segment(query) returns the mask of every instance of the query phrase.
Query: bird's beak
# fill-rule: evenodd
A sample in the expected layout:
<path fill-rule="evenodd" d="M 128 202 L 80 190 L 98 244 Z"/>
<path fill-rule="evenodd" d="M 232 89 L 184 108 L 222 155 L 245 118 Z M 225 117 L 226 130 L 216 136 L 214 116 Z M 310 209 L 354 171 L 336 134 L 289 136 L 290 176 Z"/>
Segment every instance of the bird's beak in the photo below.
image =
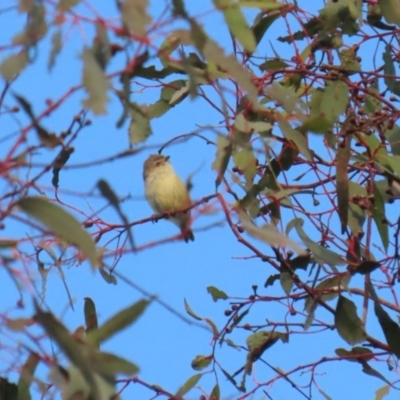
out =
<path fill-rule="evenodd" d="M 170 156 L 164 156 L 164 157 L 167 162 L 170 158 Z"/>

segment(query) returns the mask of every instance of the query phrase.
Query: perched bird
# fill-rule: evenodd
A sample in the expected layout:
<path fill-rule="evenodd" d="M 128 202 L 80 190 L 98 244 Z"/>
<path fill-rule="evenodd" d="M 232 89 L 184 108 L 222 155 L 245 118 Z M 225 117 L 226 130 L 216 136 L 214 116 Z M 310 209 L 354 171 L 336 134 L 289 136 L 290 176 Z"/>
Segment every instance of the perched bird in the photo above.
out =
<path fill-rule="evenodd" d="M 145 185 L 145 194 L 148 202 L 154 211 L 159 214 L 168 213 L 173 213 L 188 209 L 192 203 L 186 185 L 176 173 L 169 161 L 169 156 L 154 154 L 148 157 L 144 164 L 143 173 L 143 177 Z M 194 241 L 194 237 L 193 233 L 190 229 L 190 210 L 186 212 L 182 212 L 168 218 L 181 229 L 185 242 Z"/>

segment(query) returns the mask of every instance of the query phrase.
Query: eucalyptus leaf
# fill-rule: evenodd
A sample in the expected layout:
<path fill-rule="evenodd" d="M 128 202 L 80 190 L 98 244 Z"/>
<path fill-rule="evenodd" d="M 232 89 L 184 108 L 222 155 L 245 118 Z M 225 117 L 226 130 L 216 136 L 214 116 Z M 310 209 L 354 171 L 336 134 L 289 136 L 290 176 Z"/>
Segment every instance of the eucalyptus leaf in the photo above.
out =
<path fill-rule="evenodd" d="M 96 329 L 87 332 L 87 341 L 97 346 L 103 342 L 109 339 L 117 333 L 123 330 L 136 321 L 143 313 L 151 302 L 143 299 L 120 311 L 110 318 L 104 323 Z"/>
<path fill-rule="evenodd" d="M 72 243 L 79 247 L 83 253 L 87 256 L 93 268 L 99 264 L 98 254 L 95 243 L 90 235 L 73 216 L 57 205 L 49 201 L 43 197 L 25 197 L 17 202 L 16 204 L 20 209 L 46 226 L 62 239 Z"/>
<path fill-rule="evenodd" d="M 109 100 L 108 91 L 112 86 L 106 77 L 101 67 L 97 61 L 93 52 L 91 49 L 86 48 L 81 55 L 83 62 L 83 70 L 82 83 L 88 94 L 88 97 L 82 101 L 84 106 L 92 110 L 94 114 L 105 114 L 107 111 L 106 106 Z"/>
<path fill-rule="evenodd" d="M 175 396 L 177 398 L 181 398 L 192 389 L 195 387 L 201 378 L 202 376 L 202 374 L 196 374 L 189 378 L 180 388 L 177 392 Z"/>
<path fill-rule="evenodd" d="M 362 322 L 357 315 L 356 308 L 355 304 L 352 301 L 341 295 L 340 294 L 338 301 L 335 314 L 335 325 L 338 332 L 341 337 L 347 342 L 352 345 L 362 342 L 366 340 L 366 334 Z"/>
<path fill-rule="evenodd" d="M 374 288 L 372 284 L 369 284 L 369 288 L 372 298 L 374 302 L 375 315 L 377 316 L 378 320 L 386 339 L 389 348 L 394 355 L 398 358 L 400 358 L 400 342 L 398 339 L 400 336 L 400 328 L 398 324 L 394 321 L 393 321 L 389 315 L 383 308 L 379 301 Z"/>
<path fill-rule="evenodd" d="M 256 48 L 256 42 L 253 31 L 249 29 L 245 18 L 237 4 L 237 3 L 232 0 L 213 0 L 214 5 L 219 8 L 220 8 L 224 15 L 227 24 L 233 36 L 239 41 L 246 51 L 250 52 L 254 52 Z"/>
<path fill-rule="evenodd" d="M 302 219 L 298 218 L 294 220 L 294 225 L 298 234 L 303 242 L 311 251 L 315 259 L 321 264 L 326 263 L 331 266 L 332 269 L 335 270 L 335 265 L 343 265 L 346 263 L 339 255 L 332 251 L 324 247 L 319 245 L 311 240 L 306 234 L 302 227 L 304 223 Z"/>

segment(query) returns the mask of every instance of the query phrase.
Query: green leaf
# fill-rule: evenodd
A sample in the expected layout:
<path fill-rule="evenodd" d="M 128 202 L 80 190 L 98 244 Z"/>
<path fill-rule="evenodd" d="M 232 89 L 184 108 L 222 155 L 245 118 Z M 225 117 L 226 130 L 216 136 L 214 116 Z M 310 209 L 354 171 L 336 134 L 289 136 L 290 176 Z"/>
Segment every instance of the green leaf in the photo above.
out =
<path fill-rule="evenodd" d="M 160 55 L 160 60 L 164 68 L 168 68 L 170 65 L 173 69 L 175 65 L 175 63 L 170 63 L 170 58 L 169 56 L 177 49 L 178 49 L 181 44 L 181 41 L 179 37 L 173 31 L 171 34 L 167 36 L 161 44 L 159 53 Z"/>
<path fill-rule="evenodd" d="M 332 30 L 338 27 L 340 27 L 343 34 L 352 35 L 356 34 L 360 29 L 358 25 L 355 21 L 359 16 L 359 8 L 355 3 L 351 8 L 349 5 L 350 2 L 347 0 L 331 0 L 327 2 L 325 9 L 320 10 L 320 16 L 324 21 L 325 23 L 323 27 L 324 31 Z"/>
<path fill-rule="evenodd" d="M 44 38 L 48 30 L 48 26 L 46 20 L 47 13 L 43 3 L 35 2 L 33 6 L 29 11 L 26 22 L 23 32 L 19 33 L 12 38 L 12 45 L 22 45 L 24 48 L 36 46 L 40 40 Z"/>
<path fill-rule="evenodd" d="M 276 71 L 282 70 L 286 69 L 289 65 L 280 59 L 278 58 L 274 58 L 276 59 L 269 60 L 263 63 L 258 66 L 262 72 L 266 70 L 271 72 Z"/>
<path fill-rule="evenodd" d="M 365 374 L 376 377 L 381 380 L 382 380 L 390 385 L 391 385 L 389 381 L 380 373 L 374 369 L 366 362 L 364 362 L 363 365 L 363 370 L 362 370 Z"/>
<path fill-rule="evenodd" d="M 41 294 L 40 292 L 41 301 L 44 301 L 45 299 L 47 281 L 50 269 L 45 269 L 43 263 L 39 262 L 38 265 L 38 269 L 41 280 L 42 285 L 41 286 Z"/>
<path fill-rule="evenodd" d="M 32 110 L 32 106 L 26 99 L 21 96 L 14 94 L 15 99 L 16 99 L 22 108 L 30 118 L 32 124 L 36 131 L 41 144 L 49 148 L 54 148 L 59 145 L 63 145 L 63 141 L 61 137 L 57 137 L 54 133 L 50 133 L 45 129 L 38 123 L 34 114 Z M 63 151 L 67 152 L 67 148 L 63 147 Z M 73 149 L 71 146 L 69 149 Z"/>
<path fill-rule="evenodd" d="M 178 72 L 175 68 L 169 67 L 158 70 L 157 69 L 154 65 L 151 65 L 147 67 L 140 65 L 141 66 L 136 66 L 132 74 L 137 77 L 141 77 L 152 80 L 155 79 L 163 79 L 172 74 Z"/>
<path fill-rule="evenodd" d="M 365 222 L 366 215 L 366 211 L 362 209 L 359 205 L 350 202 L 349 209 L 348 224 L 351 230 L 354 235 L 358 235 L 359 233 L 364 232 L 362 228 Z M 367 192 L 365 188 L 355 182 L 349 181 L 349 197 L 350 199 L 355 196 L 359 196 L 363 197 L 367 196 Z"/>
<path fill-rule="evenodd" d="M 305 120 L 302 126 L 297 129 L 301 132 L 305 132 L 309 131 L 317 133 L 326 133 L 333 124 L 320 110 L 321 106 L 322 99 L 324 95 L 324 90 L 320 88 L 315 89 L 310 89 L 311 99 L 308 105 L 309 107 L 309 117 L 305 119 Z"/>
<path fill-rule="evenodd" d="M 235 318 L 232 323 L 230 327 L 231 328 L 232 328 L 238 325 L 244 318 L 244 317 L 248 315 L 249 311 L 249 309 L 247 309 L 244 311 Z M 222 343 L 222 339 L 221 337 L 221 341 Z"/>
<path fill-rule="evenodd" d="M 265 225 L 261 228 L 257 227 L 250 218 L 245 212 L 241 211 L 239 215 L 240 220 L 245 231 L 253 237 L 262 241 L 274 247 L 290 247 L 300 255 L 305 254 L 305 251 L 301 247 L 291 240 L 285 235 L 277 230 L 274 226 L 270 225 Z"/>
<path fill-rule="evenodd" d="M 376 111 L 381 111 L 382 107 L 382 103 L 379 99 L 380 94 L 379 91 L 378 82 L 377 80 L 374 84 L 368 87 L 366 92 L 365 99 L 364 109 L 366 112 L 373 113 Z"/>
<path fill-rule="evenodd" d="M 203 320 L 203 319 L 196 314 L 191 308 L 185 298 L 184 300 L 184 304 L 186 312 L 195 319 L 200 321 Z"/>
<path fill-rule="evenodd" d="M 89 362 L 93 371 L 104 377 L 115 379 L 116 376 L 120 374 L 129 375 L 136 375 L 139 371 L 139 367 L 127 360 L 123 358 L 110 353 L 104 352 L 100 352 L 95 350 L 89 352 L 88 357 Z"/>
<path fill-rule="evenodd" d="M 4 59 L 0 66 L 0 72 L 4 79 L 9 81 L 13 79 L 25 68 L 28 63 L 29 59 L 27 50 L 25 49 L 19 52 L 8 57 Z"/>
<path fill-rule="evenodd" d="M 182 100 L 186 98 L 189 93 L 190 88 L 189 87 L 189 82 L 187 82 L 187 85 L 174 93 L 169 102 L 169 105 L 173 106 L 180 103 Z"/>
<path fill-rule="evenodd" d="M 363 21 L 362 18 L 362 10 L 363 0 L 355 0 L 351 2 L 348 2 L 348 5 L 351 17 L 355 19 L 359 19 L 358 20 L 361 25 Z"/>
<path fill-rule="evenodd" d="M 100 274 L 107 283 L 116 285 L 117 284 L 117 280 L 115 276 L 115 275 L 109 273 L 103 268 L 99 268 L 99 270 Z"/>
<path fill-rule="evenodd" d="M 84 357 L 81 346 L 71 336 L 68 331 L 61 322 L 50 313 L 48 312 L 43 312 L 35 302 L 36 317 L 35 317 L 38 322 L 42 326 L 49 336 L 51 338 L 57 343 L 60 348 L 64 352 L 71 362 L 73 364 L 79 369 L 86 383 L 90 386 L 92 393 L 95 398 L 99 398 L 99 390 L 95 380 L 94 376 L 86 358 Z"/>
<path fill-rule="evenodd" d="M 173 16 L 180 16 L 185 17 L 187 16 L 187 12 L 186 12 L 183 0 L 172 0 L 173 10 L 172 12 Z"/>
<path fill-rule="evenodd" d="M 287 121 L 280 119 L 278 123 L 281 130 L 286 139 L 290 142 L 293 142 L 297 147 L 300 152 L 308 161 L 312 161 L 313 157 L 309 149 L 307 137 L 296 129 L 293 129 Z"/>
<path fill-rule="evenodd" d="M 153 104 L 149 106 L 148 111 L 148 117 L 149 119 L 158 118 L 160 117 L 169 111 L 172 107 L 166 101 L 162 100 L 159 100 Z"/>
<path fill-rule="evenodd" d="M 377 390 L 376 389 L 375 396 L 375 400 L 381 400 L 389 393 L 390 389 L 390 385 L 387 385 L 383 387 Z"/>
<path fill-rule="evenodd" d="M 52 183 L 55 188 L 59 188 L 59 179 L 60 173 L 63 168 L 68 161 L 71 155 L 74 151 L 74 147 L 64 147 L 60 152 L 57 157 L 54 164 L 53 170 L 53 174 Z"/>
<path fill-rule="evenodd" d="M 392 25 L 385 24 L 382 20 L 382 15 L 380 6 L 377 4 L 373 4 L 375 5 L 368 5 L 367 23 L 373 27 L 375 27 L 384 30 L 391 31 L 395 29 L 396 29 L 396 27 Z"/>
<path fill-rule="evenodd" d="M 15 331 L 25 331 L 26 327 L 33 325 L 35 321 L 31 318 L 17 318 L 13 319 L 7 318 L 5 321 L 5 326 L 9 329 Z"/>
<path fill-rule="evenodd" d="M 179 95 L 177 97 L 176 93 L 178 92 L 182 93 L 180 89 L 187 88 L 187 80 L 180 79 L 168 83 L 162 88 L 160 98 L 157 102 L 149 106 L 146 114 L 149 119 L 158 118 L 165 114 L 167 112 L 173 107 L 184 99 L 187 96 Z M 186 91 L 188 89 L 183 89 Z"/>
<path fill-rule="evenodd" d="M 246 51 L 250 53 L 254 52 L 256 48 L 256 41 L 253 32 L 249 28 L 247 24 L 246 20 L 238 6 L 237 3 L 232 0 L 213 0 L 214 5 L 219 8 L 220 8 L 224 15 L 225 20 L 233 36 L 238 39 L 238 40 Z"/>
<path fill-rule="evenodd" d="M 29 13 L 35 5 L 35 4 L 34 0 L 19 0 L 18 3 L 18 9 L 19 13 Z"/>
<path fill-rule="evenodd" d="M 276 191 L 267 189 L 264 193 L 271 197 L 273 200 L 266 204 L 266 199 L 263 199 L 264 205 L 260 210 L 263 214 L 269 212 L 271 208 L 279 202 L 286 207 L 291 208 L 291 202 L 289 199 L 290 196 L 303 194 L 309 194 L 313 195 L 314 191 L 310 190 L 298 189 L 280 189 L 280 188 Z"/>
<path fill-rule="evenodd" d="M 346 263 L 339 255 L 332 251 L 314 242 L 307 236 L 302 227 L 305 222 L 300 218 L 296 218 L 293 222 L 297 232 L 304 244 L 310 249 L 313 254 L 316 261 L 321 264 L 327 263 L 334 271 L 336 265 L 345 265 Z"/>
<path fill-rule="evenodd" d="M 126 328 L 137 320 L 142 314 L 150 303 L 150 301 L 143 299 L 124 309 L 120 311 L 109 319 L 103 324 L 99 327 L 87 333 L 87 341 L 97 346 L 98 345 L 112 337 L 112 336 Z"/>
<path fill-rule="evenodd" d="M 233 159 L 236 166 L 243 172 L 247 182 L 252 183 L 256 173 L 257 165 L 256 159 L 252 148 L 246 147 L 234 153 Z"/>
<path fill-rule="evenodd" d="M 260 204 L 256 197 L 267 188 L 277 192 L 281 189 L 279 184 L 277 182 L 276 177 L 278 176 L 282 169 L 289 165 L 289 169 L 294 153 L 291 149 L 289 145 L 283 148 L 279 158 L 279 162 L 275 159 L 269 162 L 264 174 L 262 178 L 249 189 L 244 197 L 239 201 L 239 206 L 246 209 L 251 206 L 255 203 Z M 266 212 L 269 212 L 269 210 L 273 205 L 273 201 L 265 207 L 269 207 Z M 259 211 L 262 212 L 262 209 Z"/>
<path fill-rule="evenodd" d="M 59 0 L 58 4 L 57 5 L 57 9 L 64 12 L 67 11 L 68 11 L 74 6 L 80 3 L 80 0 Z"/>
<path fill-rule="evenodd" d="M 201 355 L 197 355 L 193 361 L 192 359 L 191 366 L 194 370 L 200 371 L 208 367 L 213 359 L 213 357 L 212 355 L 206 356 Z"/>
<path fill-rule="evenodd" d="M 122 90 L 117 91 L 118 96 L 122 106 L 122 112 L 116 123 L 117 129 L 120 129 L 124 124 L 127 118 L 129 113 L 128 109 L 130 101 L 131 85 L 130 75 L 126 72 L 122 72 L 120 76 L 120 81 L 122 86 Z"/>
<path fill-rule="evenodd" d="M 94 267 L 99 264 L 98 254 L 95 243 L 89 234 L 74 217 L 58 206 L 50 202 L 45 197 L 25 197 L 17 202 L 16 205 L 29 215 L 42 223 L 63 240 L 74 244 L 87 256 L 93 268 Z"/>
<path fill-rule="evenodd" d="M 0 397 L 1 399 L 14 400 L 24 400 L 18 398 L 18 388 L 16 384 L 12 383 L 11 383 L 6 379 L 2 377 L 0 377 Z"/>
<path fill-rule="evenodd" d="M 219 334 L 219 332 L 217 326 L 214 321 L 209 318 L 203 318 L 203 321 L 207 323 L 210 327 L 212 331 L 213 335 L 213 338 L 218 338 Z"/>
<path fill-rule="evenodd" d="M 365 341 L 366 335 L 362 322 L 357 315 L 356 308 L 355 304 L 350 300 L 341 295 L 340 294 L 336 309 L 335 318 L 335 325 L 338 332 L 341 337 L 348 343 L 352 345 Z"/>
<path fill-rule="evenodd" d="M 400 358 L 400 343 L 399 339 L 400 335 L 400 328 L 398 324 L 392 320 L 387 312 L 383 309 L 375 292 L 373 285 L 369 284 L 369 288 L 372 298 L 374 302 L 374 307 L 376 316 L 385 336 L 388 346 L 391 352 L 396 355 L 397 358 Z"/>
<path fill-rule="evenodd" d="M 218 328 L 217 327 L 215 323 L 211 319 L 207 318 L 203 318 L 203 321 L 207 323 L 211 328 L 213 334 L 213 338 L 218 338 L 219 334 Z"/>
<path fill-rule="evenodd" d="M 340 51 L 339 55 L 341 62 L 342 67 L 347 70 L 346 71 L 349 76 L 352 73 L 360 71 L 361 67 L 360 63 L 358 60 L 356 52 L 354 47 L 350 47 L 352 48 L 345 48 L 341 50 Z"/>
<path fill-rule="evenodd" d="M 326 400 L 333 400 L 330 396 L 323 391 L 320 387 L 317 387 L 318 390 L 321 394 Z"/>
<path fill-rule="evenodd" d="M 236 388 L 241 391 L 243 392 L 246 390 L 243 390 L 239 387 L 238 386 L 236 382 L 232 376 L 220 366 L 221 370 L 226 378 L 232 383 L 235 387 Z"/>
<path fill-rule="evenodd" d="M 260 43 L 260 42 L 269 28 L 273 23 L 276 20 L 283 15 L 279 13 L 275 13 L 271 15 L 266 15 L 264 11 L 262 11 L 255 19 L 252 28 L 251 28 L 253 32 L 255 38 L 256 44 Z M 285 63 L 285 67 L 281 67 L 284 68 L 288 66 Z M 270 69 L 266 68 L 264 68 L 268 70 Z M 264 64 L 268 63 L 268 61 L 265 63 Z"/>
<path fill-rule="evenodd" d="M 349 100 L 349 88 L 345 82 L 339 80 L 335 81 L 327 81 L 326 86 L 323 92 L 322 99 L 320 106 L 320 112 L 324 115 L 322 116 L 333 123 L 336 122 L 340 115 L 341 115 L 346 111 Z"/>
<path fill-rule="evenodd" d="M 315 312 L 318 306 L 318 298 L 314 298 L 316 299 L 311 299 L 310 304 L 312 304 L 308 307 L 307 312 L 308 313 L 305 321 L 303 325 L 304 332 L 305 331 L 307 331 L 311 325 L 315 317 Z"/>
<path fill-rule="evenodd" d="M 30 352 L 28 358 L 25 362 L 20 372 L 20 377 L 18 383 L 18 400 L 31 400 L 31 396 L 30 389 L 31 384 L 34 379 L 34 375 L 36 368 L 42 358 L 36 353 Z"/>
<path fill-rule="evenodd" d="M 86 328 L 86 333 L 98 328 L 98 323 L 96 309 L 95 304 L 91 298 L 87 297 L 85 298 L 84 299 L 84 312 Z"/>
<path fill-rule="evenodd" d="M 285 343 L 287 343 L 289 339 L 289 335 L 287 333 L 283 333 L 276 331 L 259 331 L 253 334 L 252 334 L 247 337 L 246 341 L 249 351 L 247 355 L 246 372 L 249 375 L 251 372 L 251 367 L 252 363 L 259 359 L 264 352 L 266 350 L 272 346 L 280 339 Z"/>
<path fill-rule="evenodd" d="M 239 351 L 240 351 L 240 346 L 236 345 L 232 340 L 228 338 L 224 338 L 220 343 L 222 344 L 222 342 L 226 343 L 229 346 Z"/>
<path fill-rule="evenodd" d="M 250 77 L 249 72 L 245 70 L 235 57 L 231 55 L 226 56 L 218 44 L 207 36 L 199 25 L 193 20 L 191 20 L 191 36 L 196 47 L 204 57 L 208 61 L 216 65 L 225 70 L 230 78 L 234 79 L 237 84 L 245 91 L 247 92 L 247 96 L 250 102 L 254 105 L 258 105 L 258 92 Z"/>
<path fill-rule="evenodd" d="M 272 128 L 272 124 L 268 122 L 262 121 L 252 121 L 247 119 L 243 110 L 236 115 L 234 125 L 236 130 L 237 130 L 244 135 L 239 135 L 236 131 L 235 133 L 234 142 L 241 145 L 243 144 L 248 144 L 250 140 L 251 135 L 254 131 L 264 135 L 268 135 Z M 243 140 L 242 136 L 244 136 Z"/>
<path fill-rule="evenodd" d="M 288 342 L 289 336 L 287 333 L 283 333 L 276 331 L 259 331 L 253 334 L 252 334 L 247 337 L 246 342 L 250 352 L 253 354 L 251 358 L 255 360 L 259 358 L 265 350 L 275 344 L 278 339 L 281 339 L 284 343 Z"/>
<path fill-rule="evenodd" d="M 392 48 L 390 44 L 387 44 L 383 53 L 383 59 L 384 63 L 383 67 L 385 75 L 384 77 L 384 81 L 390 91 L 395 94 L 400 96 L 400 83 L 396 79 L 397 74 L 394 65 L 392 58 Z M 394 0 L 388 0 L 389 2 Z"/>
<path fill-rule="evenodd" d="M 216 384 L 213 389 L 209 397 L 209 400 L 220 400 L 220 389 L 218 384 Z"/>
<path fill-rule="evenodd" d="M 307 268 L 311 260 L 311 258 L 310 254 L 306 253 L 306 254 L 289 259 L 288 261 L 290 268 L 294 271 L 298 269 L 307 270 Z"/>
<path fill-rule="evenodd" d="M 146 28 L 152 21 L 151 17 L 147 11 L 149 5 L 147 0 L 124 0 L 120 5 L 121 17 L 122 23 L 134 34 L 142 37 L 146 37 L 147 33 Z"/>
<path fill-rule="evenodd" d="M 351 275 L 348 273 L 343 274 L 338 274 L 332 277 L 328 278 L 316 285 L 312 292 L 318 295 L 316 299 L 320 299 L 322 301 L 329 301 L 335 299 L 339 294 L 339 289 L 347 289 L 349 283 L 351 279 Z M 314 305 L 315 306 L 313 297 L 307 295 L 305 302 L 305 308 L 309 313 Z"/>
<path fill-rule="evenodd" d="M 376 184 L 374 181 L 374 198 L 371 206 L 372 208 L 372 215 L 380 235 L 385 251 L 389 250 L 388 249 L 389 243 L 389 229 L 387 221 L 386 223 L 385 206 L 384 200 Z"/>
<path fill-rule="evenodd" d="M 350 157 L 351 147 L 351 136 L 347 134 L 346 135 L 343 141 L 338 147 L 336 169 L 336 182 L 337 192 L 338 212 L 341 223 L 341 232 L 343 235 L 346 231 L 348 222 L 349 202 L 349 190 L 348 165 Z M 345 122 L 343 125 L 347 125 Z"/>
<path fill-rule="evenodd" d="M 224 300 L 228 299 L 228 295 L 224 292 L 213 286 L 208 286 L 207 288 L 207 292 L 211 294 L 212 297 L 214 302 L 217 302 L 219 299 Z"/>
<path fill-rule="evenodd" d="M 312 37 L 317 34 L 324 30 L 325 26 L 323 18 L 318 17 L 311 17 L 304 25 L 303 30 L 295 32 L 288 36 L 284 37 L 278 37 L 277 40 L 281 42 L 293 43 L 293 41 L 303 40 L 306 37 Z"/>
<path fill-rule="evenodd" d="M 118 197 L 115 192 L 111 187 L 108 182 L 102 179 L 100 179 L 97 183 L 97 187 L 102 195 L 117 211 L 120 207 L 120 203 Z"/>
<path fill-rule="evenodd" d="M 365 260 L 367 261 L 363 261 L 358 265 L 356 266 L 351 268 L 351 271 L 354 273 L 358 273 L 362 275 L 364 275 L 371 272 L 380 267 L 380 263 L 375 261 L 369 260 Z"/>
<path fill-rule="evenodd" d="M 143 142 L 153 133 L 151 128 L 150 121 L 146 113 L 141 106 L 135 103 L 129 103 L 129 112 L 132 118 L 129 127 L 129 132 L 130 144 L 133 145 Z"/>
<path fill-rule="evenodd" d="M 116 392 L 114 379 L 105 379 L 94 372 L 94 377 L 96 392 L 93 392 L 93 388 L 90 387 L 84 379 L 80 370 L 73 365 L 70 365 L 66 368 L 60 367 L 55 362 L 50 371 L 49 377 L 53 383 L 57 386 L 61 393 L 60 394 L 62 399 L 74 400 L 93 399 L 110 399 L 115 396 Z"/>
<path fill-rule="evenodd" d="M 100 66 L 103 71 L 105 71 L 109 61 L 112 56 L 111 51 L 111 44 L 109 39 L 107 27 L 97 21 L 96 25 L 96 38 L 92 47 L 92 50 L 96 60 Z M 129 93 L 126 97 L 127 100 L 129 100 Z M 124 74 L 123 72 L 121 75 L 121 79 Z"/>
<path fill-rule="evenodd" d="M 359 137 L 358 135 L 359 140 L 358 142 L 362 145 L 367 147 L 373 157 L 375 162 L 377 162 L 381 164 L 385 167 L 390 169 L 390 165 L 388 161 L 388 154 L 385 147 L 382 144 L 381 140 L 374 134 L 369 134 L 367 135 L 363 133 Z M 369 159 L 365 155 L 361 155 L 361 160 L 369 163 Z"/>
<path fill-rule="evenodd" d="M 82 83 L 88 94 L 88 97 L 82 101 L 83 106 L 91 109 L 94 114 L 103 114 L 107 113 L 106 104 L 110 101 L 107 93 L 111 86 L 102 69 L 96 59 L 92 50 L 87 48 L 86 47 L 81 56 L 83 63 L 83 68 Z"/>
<path fill-rule="evenodd" d="M 198 65 L 194 66 L 193 64 L 196 63 L 196 64 L 200 63 L 202 67 L 201 69 L 206 69 L 206 65 L 201 61 L 195 53 L 190 53 L 188 58 L 182 50 L 180 52 L 182 60 L 182 64 L 185 72 L 187 73 L 189 79 L 186 86 L 187 88 L 187 92 L 192 100 L 198 96 L 198 88 L 203 81 L 198 72 L 199 68 Z M 184 98 L 187 95 L 183 96 L 179 100 Z M 194 61 L 190 58 L 193 58 L 197 61 Z"/>
<path fill-rule="evenodd" d="M 229 164 L 233 149 L 233 146 L 230 140 L 225 136 L 219 135 L 217 139 L 217 148 L 216 157 L 212 165 L 213 170 L 217 171 L 217 177 L 215 182 L 216 190 L 221 183 L 223 179 L 226 170 Z"/>
<path fill-rule="evenodd" d="M 394 125 L 393 129 L 388 130 L 387 128 L 385 135 L 386 133 L 386 137 L 389 142 L 391 146 L 391 150 L 394 156 L 395 155 L 400 156 L 400 128 L 398 125 Z"/>
<path fill-rule="evenodd" d="M 293 286 L 293 283 L 292 274 L 289 272 L 284 271 L 279 274 L 279 276 L 280 282 L 283 289 L 287 296 L 288 295 L 289 295 Z"/>
<path fill-rule="evenodd" d="M 189 378 L 181 387 L 177 392 L 175 396 L 175 397 L 180 398 L 190 391 L 193 387 L 195 387 L 201 378 L 202 376 L 202 374 L 196 374 Z"/>
<path fill-rule="evenodd" d="M 397 177 L 400 177 L 400 156 L 396 155 L 391 155 L 393 156 L 388 156 L 386 160 L 382 159 L 381 162 L 387 172 L 388 170 L 389 174 L 391 169 Z M 387 167 L 386 162 L 387 161 L 389 165 L 389 167 Z"/>
<path fill-rule="evenodd" d="M 17 247 L 19 243 L 19 241 L 18 240 L 6 239 L 0 239 L 0 249 L 11 248 Z"/>
<path fill-rule="evenodd" d="M 369 349 L 365 347 L 354 347 L 349 351 L 345 349 L 341 348 L 336 349 L 335 352 L 338 356 L 343 357 L 346 361 L 355 362 L 365 362 L 370 360 L 374 358 L 375 356 L 373 352 Z"/>
<path fill-rule="evenodd" d="M 273 11 L 278 10 L 285 6 L 285 5 L 275 0 L 237 0 L 237 4 L 241 6 L 241 7 L 256 8 L 260 9 L 264 11 Z"/>
<path fill-rule="evenodd" d="M 293 88 L 283 86 L 283 85 L 277 82 L 273 82 L 273 84 L 265 89 L 265 94 L 269 96 L 273 100 L 279 103 L 285 111 L 289 114 L 295 114 L 297 118 L 301 121 L 305 120 L 305 116 L 306 106 L 299 94 L 295 92 Z"/>
<path fill-rule="evenodd" d="M 400 10 L 399 5 L 397 0 L 378 0 L 378 3 L 380 7 L 382 15 L 383 15 L 388 23 L 392 23 L 398 25 L 400 25 Z"/>

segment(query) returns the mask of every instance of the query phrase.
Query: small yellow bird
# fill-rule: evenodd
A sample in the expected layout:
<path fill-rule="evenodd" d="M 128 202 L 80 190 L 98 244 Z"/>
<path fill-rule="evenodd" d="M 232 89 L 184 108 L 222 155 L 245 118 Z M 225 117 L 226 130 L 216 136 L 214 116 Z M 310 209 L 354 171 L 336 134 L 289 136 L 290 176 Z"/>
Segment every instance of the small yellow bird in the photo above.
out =
<path fill-rule="evenodd" d="M 167 213 L 173 213 L 188 209 L 191 205 L 191 200 L 186 185 L 182 180 L 175 172 L 169 161 L 170 157 L 157 154 L 153 154 L 148 157 L 144 164 L 143 171 L 143 177 L 145 185 L 145 194 L 148 202 L 154 211 L 159 214 Z M 193 233 L 190 229 L 190 209 L 189 211 L 180 213 L 168 218 L 181 229 L 185 242 L 194 241 L 194 237 Z"/>

